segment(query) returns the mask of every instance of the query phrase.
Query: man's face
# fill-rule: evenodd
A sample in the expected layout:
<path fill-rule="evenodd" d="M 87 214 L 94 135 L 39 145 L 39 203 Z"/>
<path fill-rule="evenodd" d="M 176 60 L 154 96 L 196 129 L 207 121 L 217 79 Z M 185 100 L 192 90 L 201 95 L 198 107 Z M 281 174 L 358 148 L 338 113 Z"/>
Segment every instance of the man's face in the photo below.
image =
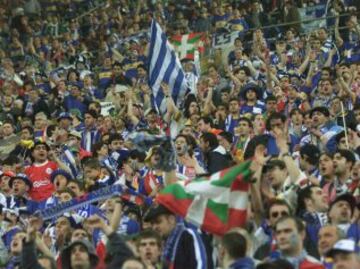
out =
<path fill-rule="evenodd" d="M 360 161 L 357 161 L 353 167 L 351 172 L 352 174 L 352 179 L 355 180 L 360 180 Z"/>
<path fill-rule="evenodd" d="M 325 41 L 327 38 L 327 34 L 325 30 L 324 29 L 320 29 L 318 32 L 318 36 L 321 41 Z"/>
<path fill-rule="evenodd" d="M 290 213 L 288 207 L 284 205 L 274 205 L 270 208 L 269 213 L 269 218 L 270 226 L 273 227 L 275 226 L 275 224 L 281 217 L 290 215 Z"/>
<path fill-rule="evenodd" d="M 152 123 L 152 124 L 156 123 L 157 118 L 157 114 L 153 112 L 149 113 L 146 117 L 146 119 L 148 123 Z"/>
<path fill-rule="evenodd" d="M 312 48 L 315 50 L 319 50 L 321 46 L 321 41 L 319 40 L 316 40 L 312 41 Z"/>
<path fill-rule="evenodd" d="M 275 234 L 279 250 L 285 253 L 290 253 L 295 249 L 293 248 L 297 248 L 302 240 L 302 237 L 297 230 L 297 229 L 296 225 L 294 221 L 290 219 L 278 223 L 276 226 L 275 233 Z"/>
<path fill-rule="evenodd" d="M 237 78 L 241 81 L 245 81 L 247 78 L 246 72 L 244 70 L 240 70 L 236 75 Z"/>
<path fill-rule="evenodd" d="M 161 253 L 161 251 L 156 239 L 154 238 L 144 238 L 140 240 L 138 248 L 139 255 L 141 260 L 146 264 L 149 262 L 152 264 L 156 264 L 159 260 Z"/>
<path fill-rule="evenodd" d="M 291 120 L 293 124 L 298 125 L 302 124 L 303 120 L 303 115 L 298 111 L 297 111 L 293 113 L 291 117 Z"/>
<path fill-rule="evenodd" d="M 62 192 L 64 193 L 61 193 L 58 197 L 60 203 L 64 203 L 70 201 L 72 198 L 71 194 L 67 192 Z"/>
<path fill-rule="evenodd" d="M 229 103 L 229 112 L 231 113 L 235 113 L 233 114 L 239 113 L 239 103 L 237 101 L 233 100 Z"/>
<path fill-rule="evenodd" d="M 274 128 L 280 128 L 278 129 L 284 130 L 284 124 L 281 119 L 272 119 L 270 122 L 271 131 L 272 130 L 276 129 Z"/>
<path fill-rule="evenodd" d="M 34 149 L 32 154 L 36 162 L 42 162 L 46 161 L 48 157 L 48 153 L 46 145 L 38 144 L 40 145 L 36 145 Z"/>
<path fill-rule="evenodd" d="M 62 190 L 66 187 L 67 181 L 66 177 L 62 175 L 57 175 L 54 180 L 54 185 L 57 191 L 58 190 Z"/>
<path fill-rule="evenodd" d="M 176 223 L 175 218 L 174 216 L 170 215 L 159 215 L 152 223 L 152 227 L 161 237 L 165 238 L 169 237 L 168 236 L 174 228 Z"/>
<path fill-rule="evenodd" d="M 70 256 L 71 263 L 71 267 L 74 268 L 90 268 L 90 258 L 86 248 L 82 244 L 78 244 L 78 245 L 73 246 L 71 250 L 71 258 Z"/>
<path fill-rule="evenodd" d="M 19 179 L 15 179 L 14 181 L 13 179 L 12 190 L 14 195 L 17 196 L 22 196 L 27 192 L 29 188 L 28 186 L 23 180 Z"/>
<path fill-rule="evenodd" d="M 321 79 L 329 79 L 330 78 L 330 74 L 328 70 L 324 70 L 322 71 L 321 72 Z"/>
<path fill-rule="evenodd" d="M 203 119 L 200 119 L 198 123 L 198 127 L 199 131 L 203 133 L 208 131 L 209 129 L 209 125 L 205 123 Z"/>
<path fill-rule="evenodd" d="M 334 204 L 329 212 L 329 216 L 333 224 L 346 224 L 350 223 L 351 219 L 351 207 L 347 201 L 340 201 L 335 204 Z"/>
<path fill-rule="evenodd" d="M 240 136 L 248 136 L 250 133 L 251 129 L 248 123 L 249 122 L 247 122 L 243 120 L 238 123 L 238 132 Z"/>
<path fill-rule="evenodd" d="M 321 155 L 319 162 L 319 168 L 321 176 L 323 176 L 327 177 L 333 175 L 334 171 L 334 166 L 332 158 L 330 156 L 323 154 L 325 155 Z"/>
<path fill-rule="evenodd" d="M 59 127 L 61 128 L 68 129 L 69 126 L 70 128 L 71 124 L 71 120 L 67 118 L 64 118 L 60 120 L 59 123 Z"/>
<path fill-rule="evenodd" d="M 311 119 L 310 114 L 306 114 L 304 118 L 304 123 L 305 127 L 309 129 L 310 127 L 311 129 L 313 125 L 312 121 L 312 117 Z"/>
<path fill-rule="evenodd" d="M 272 187 L 277 189 L 281 187 L 283 184 L 287 176 L 287 170 L 286 168 L 282 169 L 278 166 L 274 166 L 267 171 L 267 177 Z"/>
<path fill-rule="evenodd" d="M 10 177 L 8 176 L 2 176 L 0 182 L 0 190 L 6 192 L 8 192 L 10 190 L 9 183 Z"/>
<path fill-rule="evenodd" d="M 337 230 L 336 226 L 324 226 L 319 230 L 318 239 L 318 251 L 320 255 L 320 256 L 324 256 L 333 246 L 339 239 Z"/>
<path fill-rule="evenodd" d="M 327 212 L 328 208 L 327 197 L 325 193 L 321 188 L 317 187 L 313 187 L 311 190 L 311 200 L 315 211 L 320 212 Z"/>
<path fill-rule="evenodd" d="M 356 254 L 352 253 L 339 252 L 334 256 L 333 261 L 333 268 L 336 269 L 345 269 L 356 268 L 360 268 L 360 264 L 359 260 L 356 256 Z"/>
<path fill-rule="evenodd" d="M 23 129 L 21 132 L 21 139 L 23 140 L 27 140 L 31 139 L 31 134 L 28 129 Z"/>
<path fill-rule="evenodd" d="M 327 120 L 327 117 L 322 113 L 318 111 L 316 111 L 312 114 L 312 118 L 313 126 L 316 127 L 323 125 Z"/>
<path fill-rule="evenodd" d="M 220 145 L 226 149 L 228 151 L 232 150 L 231 149 L 231 143 L 229 143 L 229 141 L 225 138 L 221 136 L 218 136 L 219 145 Z"/>
<path fill-rule="evenodd" d="M 333 160 L 335 172 L 336 175 L 340 175 L 346 172 L 346 160 L 340 153 L 336 153 L 334 156 Z"/>
<path fill-rule="evenodd" d="M 280 85 L 281 89 L 284 89 L 289 86 L 290 80 L 290 78 L 286 76 L 285 76 L 281 78 L 280 81 Z"/>
<path fill-rule="evenodd" d="M 87 179 L 94 180 L 94 181 L 97 180 L 100 174 L 98 170 L 90 167 L 86 167 L 85 165 L 84 170 L 84 174 Z"/>
<path fill-rule="evenodd" d="M 181 137 L 179 137 L 175 140 L 175 144 L 176 152 L 178 155 L 182 156 L 187 153 L 187 148 L 188 146 L 185 138 L 180 136 Z"/>
<path fill-rule="evenodd" d="M 321 94 L 328 96 L 332 94 L 333 93 L 333 89 L 331 83 L 328 81 L 326 80 L 321 82 L 320 88 L 319 90 Z"/>
<path fill-rule="evenodd" d="M 256 100 L 256 94 L 255 90 L 251 89 L 252 90 L 248 90 L 246 93 L 246 96 L 247 100 L 252 100 L 250 101 Z"/>
<path fill-rule="evenodd" d="M 13 255 L 17 255 L 21 254 L 23 245 L 23 240 L 25 239 L 26 235 L 24 232 L 19 232 L 15 234 L 11 242 L 10 246 L 10 250 Z"/>
<path fill-rule="evenodd" d="M 137 68 L 137 76 L 138 78 L 142 78 L 146 77 L 146 70 L 142 68 Z"/>
<path fill-rule="evenodd" d="M 188 126 L 184 127 L 184 129 L 180 132 L 184 135 L 193 135 L 193 131 L 191 126 Z"/>
<path fill-rule="evenodd" d="M 114 151 L 121 150 L 122 146 L 123 146 L 124 142 L 123 140 L 113 140 L 110 145 L 109 144 L 111 150 Z"/>
<path fill-rule="evenodd" d="M 34 121 L 34 125 L 35 129 L 41 129 L 45 127 L 46 125 L 46 120 L 41 116 L 36 116 Z"/>
<path fill-rule="evenodd" d="M 275 100 L 268 100 L 266 103 L 266 109 L 267 113 L 275 112 L 276 110 L 276 104 L 277 104 Z"/>
<path fill-rule="evenodd" d="M 5 123 L 2 127 L 4 137 L 5 136 L 9 136 L 14 133 L 14 130 L 11 124 L 7 123 Z"/>
<path fill-rule="evenodd" d="M 82 192 L 77 184 L 73 182 L 71 182 L 67 184 L 67 187 L 73 191 L 77 197 L 83 194 L 82 193 Z"/>
<path fill-rule="evenodd" d="M 3 101 L 4 106 L 6 107 L 10 107 L 13 101 L 12 97 L 10 96 L 6 96 L 8 95 L 4 96 Z"/>
<path fill-rule="evenodd" d="M 61 217 L 57 219 L 55 226 L 56 235 L 59 236 L 63 236 L 69 233 L 71 229 L 70 222 L 66 217 Z"/>
<path fill-rule="evenodd" d="M 276 42 L 276 51 L 279 53 L 281 53 L 285 51 L 286 49 L 286 43 L 283 41 L 278 41 L 280 42 Z"/>
<path fill-rule="evenodd" d="M 92 127 L 94 125 L 95 121 L 95 120 L 91 115 L 87 114 L 85 114 L 84 121 L 85 126 L 88 127 Z"/>
<path fill-rule="evenodd" d="M 88 236 L 87 232 L 83 229 L 76 229 L 72 232 L 71 241 L 72 242 L 79 240 L 88 240 Z"/>

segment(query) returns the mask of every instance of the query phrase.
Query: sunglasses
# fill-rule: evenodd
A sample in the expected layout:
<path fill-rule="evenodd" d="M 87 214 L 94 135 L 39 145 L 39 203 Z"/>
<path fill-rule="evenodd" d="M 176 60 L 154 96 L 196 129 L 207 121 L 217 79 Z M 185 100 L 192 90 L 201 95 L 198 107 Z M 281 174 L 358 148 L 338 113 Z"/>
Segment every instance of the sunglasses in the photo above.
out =
<path fill-rule="evenodd" d="M 281 217 L 288 216 L 288 212 L 284 211 L 279 211 L 281 212 L 272 212 L 271 216 L 272 218 L 276 218 L 280 216 Z"/>

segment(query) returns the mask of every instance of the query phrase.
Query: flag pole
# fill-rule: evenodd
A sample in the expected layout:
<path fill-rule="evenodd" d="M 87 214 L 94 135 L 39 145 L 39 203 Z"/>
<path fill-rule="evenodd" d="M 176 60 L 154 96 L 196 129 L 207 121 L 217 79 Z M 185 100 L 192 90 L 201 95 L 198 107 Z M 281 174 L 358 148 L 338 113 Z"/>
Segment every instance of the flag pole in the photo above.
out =
<path fill-rule="evenodd" d="M 341 106 L 341 110 L 343 123 L 344 131 L 346 142 L 346 146 L 349 151 L 349 143 L 347 129 L 345 117 L 345 113 L 344 108 L 343 101 L 340 102 Z"/>

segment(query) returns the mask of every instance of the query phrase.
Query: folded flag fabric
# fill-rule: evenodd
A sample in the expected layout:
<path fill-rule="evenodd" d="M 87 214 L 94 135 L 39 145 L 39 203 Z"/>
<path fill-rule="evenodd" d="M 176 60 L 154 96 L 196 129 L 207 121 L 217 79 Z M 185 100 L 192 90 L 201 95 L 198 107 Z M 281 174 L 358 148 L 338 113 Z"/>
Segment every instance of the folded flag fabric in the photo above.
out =
<path fill-rule="evenodd" d="M 197 178 L 187 183 L 179 182 L 166 187 L 156 196 L 156 202 L 166 207 L 171 211 L 179 215 L 188 221 L 200 227 L 205 231 L 218 235 L 222 235 L 232 228 L 244 226 L 246 222 L 246 218 L 248 202 L 248 193 L 251 176 L 250 166 L 251 162 L 247 161 L 238 165 L 213 174 L 209 177 L 203 177 Z"/>
<path fill-rule="evenodd" d="M 175 35 L 171 37 L 170 41 L 174 47 L 178 54 L 180 59 L 185 59 L 183 58 L 194 60 L 194 53 L 197 48 L 201 54 L 205 51 L 205 45 L 204 47 L 206 37 L 204 33 L 189 33 L 191 34 L 181 35 Z"/>
<path fill-rule="evenodd" d="M 154 105 L 157 110 L 162 113 L 166 113 L 166 102 L 162 102 L 165 100 L 161 85 L 162 82 L 168 84 L 172 98 L 178 106 L 182 105 L 187 89 L 185 75 L 180 62 L 176 55 L 174 48 L 168 41 L 166 34 L 162 30 L 159 24 L 154 19 L 151 24 L 150 35 L 150 41 L 148 61 L 149 65 L 148 67 L 149 73 L 149 85 L 152 90 L 153 100 Z"/>

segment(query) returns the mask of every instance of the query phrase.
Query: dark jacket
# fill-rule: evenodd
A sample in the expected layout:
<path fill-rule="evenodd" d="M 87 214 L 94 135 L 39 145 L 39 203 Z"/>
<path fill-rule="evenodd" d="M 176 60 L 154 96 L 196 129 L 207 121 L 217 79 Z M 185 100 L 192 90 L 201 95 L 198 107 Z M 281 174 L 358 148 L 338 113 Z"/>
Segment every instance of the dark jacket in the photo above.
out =
<path fill-rule="evenodd" d="M 37 257 L 36 249 L 35 247 L 35 243 L 33 242 L 24 242 L 21 257 L 20 264 L 20 268 L 23 269 L 44 269 L 39 263 Z"/>
<path fill-rule="evenodd" d="M 206 248 L 200 234 L 196 230 L 192 228 L 187 228 L 180 223 L 175 228 L 167 239 L 165 244 L 162 261 L 163 261 L 163 269 L 173 268 L 177 269 L 188 268 L 199 268 L 203 269 L 210 268 L 207 266 L 209 258 L 207 258 L 207 253 Z"/>
<path fill-rule="evenodd" d="M 231 157 L 222 146 L 218 146 L 205 154 L 205 158 L 207 167 L 208 174 L 212 174 L 229 167 L 232 165 L 232 159 Z"/>
<path fill-rule="evenodd" d="M 254 269 L 255 267 L 254 260 L 248 257 L 244 257 L 244 258 L 237 259 L 234 263 L 231 264 L 229 268 L 232 269 Z"/>
<path fill-rule="evenodd" d="M 116 269 L 121 268 L 123 264 L 128 258 L 133 257 L 133 253 L 127 246 L 125 242 L 120 235 L 115 232 L 108 236 L 109 241 L 107 245 L 107 255 L 111 256 L 110 262 L 106 266 L 107 269 Z M 23 247 L 20 264 L 20 269 L 44 269 L 38 262 L 37 255 L 34 242 L 25 242 Z M 69 269 L 64 267 L 61 269 Z"/>
<path fill-rule="evenodd" d="M 116 269 L 121 268 L 123 264 L 126 260 L 127 259 L 134 256 L 132 252 L 126 244 L 122 237 L 118 234 L 115 232 L 108 236 L 108 240 L 109 240 L 106 247 L 107 251 L 107 255 L 111 255 L 111 259 L 109 265 L 108 263 L 106 269 Z"/>

